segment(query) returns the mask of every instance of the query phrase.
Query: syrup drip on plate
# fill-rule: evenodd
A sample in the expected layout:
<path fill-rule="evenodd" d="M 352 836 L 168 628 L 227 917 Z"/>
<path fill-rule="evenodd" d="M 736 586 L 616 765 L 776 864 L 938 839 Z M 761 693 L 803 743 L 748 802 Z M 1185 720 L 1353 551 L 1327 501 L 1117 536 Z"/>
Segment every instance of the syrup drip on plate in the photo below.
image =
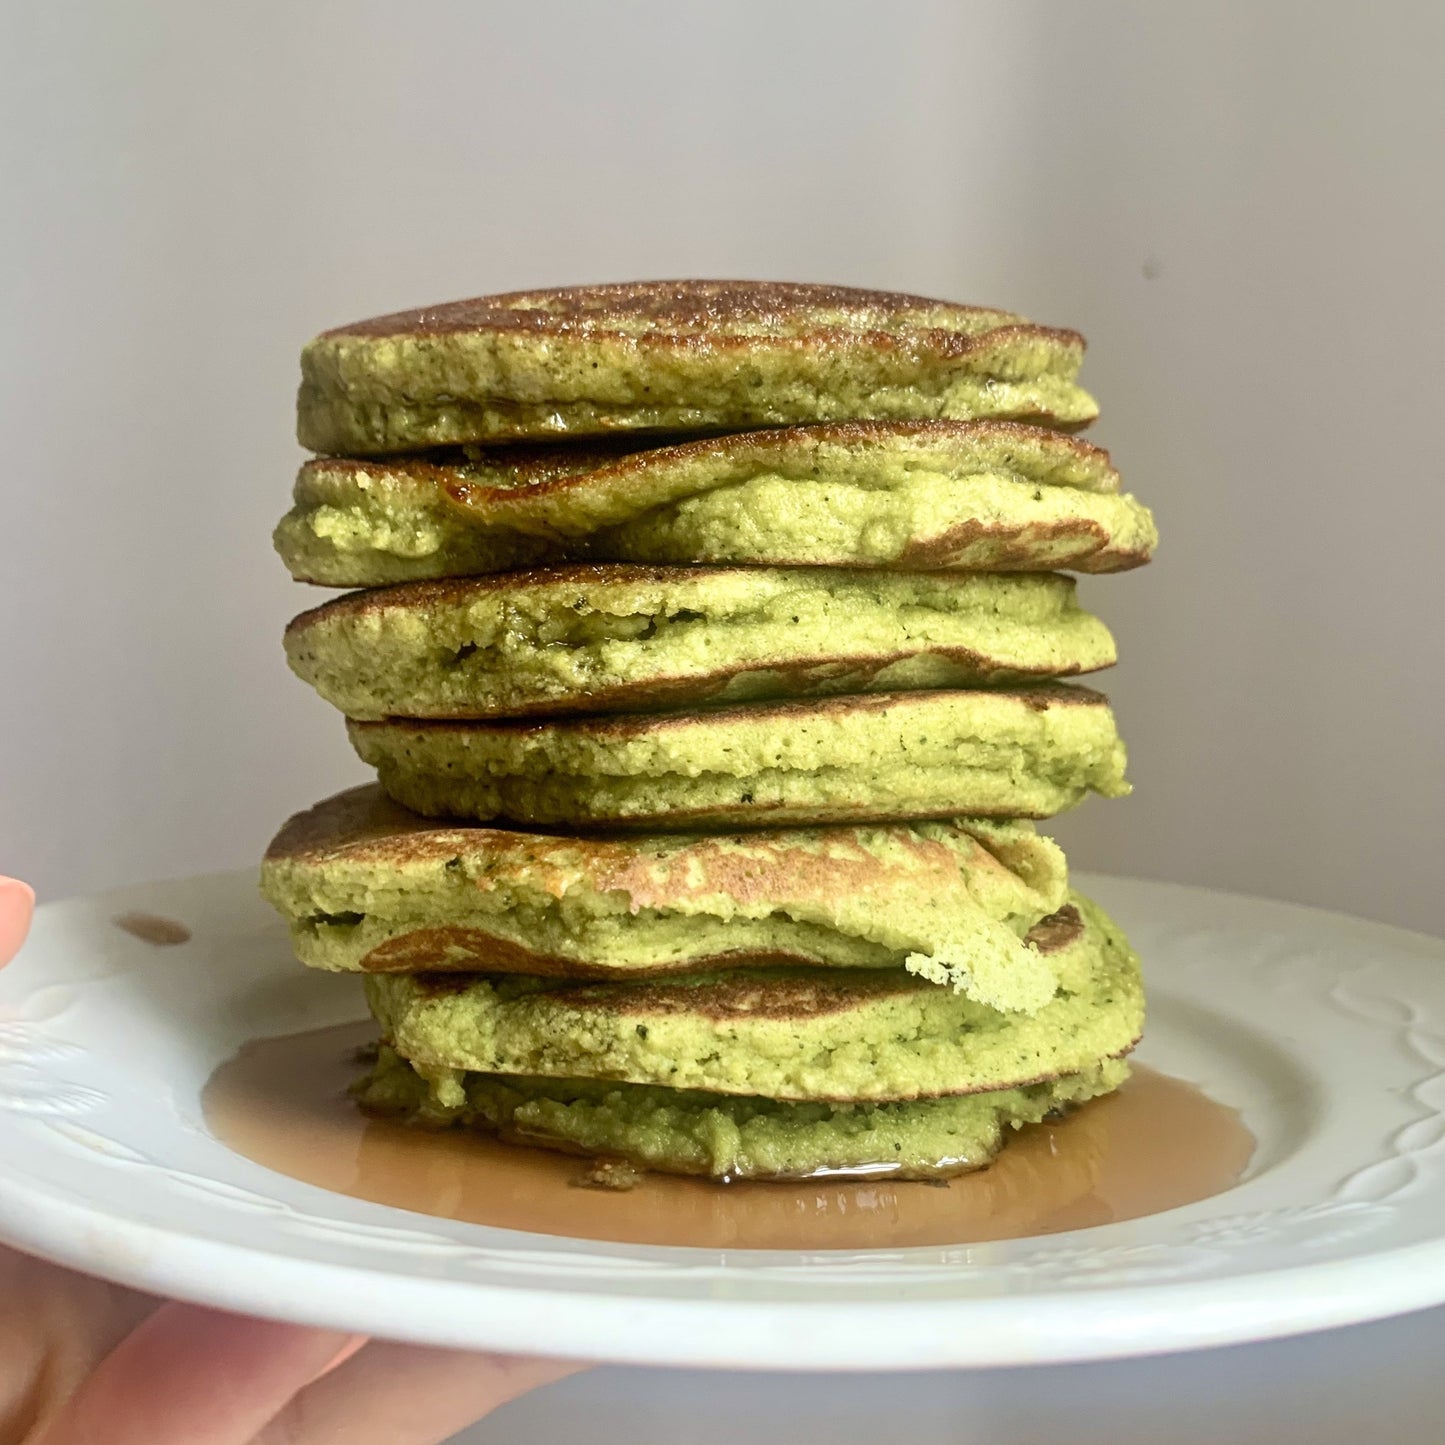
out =
<path fill-rule="evenodd" d="M 192 935 L 188 927 L 176 920 L 153 914 L 141 912 L 127 912 L 115 916 L 110 920 L 115 926 L 141 940 L 159 946 L 175 946 L 189 941 Z"/>
<path fill-rule="evenodd" d="M 990 1167 L 943 1182 L 817 1179 L 801 1182 L 728 1184 L 653 1174 L 628 1191 L 578 1187 L 587 1161 L 457 1130 L 432 1132 L 361 1115 L 344 1091 L 360 1071 L 355 1051 L 375 1038 L 375 1025 L 368 1022 L 251 1042 L 215 1072 L 203 1096 L 207 1122 L 219 1141 L 267 1168 L 322 1188 L 416 1213 L 535 1233 L 629 1243 L 742 1249 L 853 1250 L 973 1243 L 1056 1233 L 1140 1217 L 1219 1194 L 1237 1182 L 1253 1154 L 1254 1140 L 1234 1110 L 1218 1105 L 1193 1086 L 1141 1066 L 1116 1094 L 1088 1103 L 1062 1120 L 1020 1130 Z"/>

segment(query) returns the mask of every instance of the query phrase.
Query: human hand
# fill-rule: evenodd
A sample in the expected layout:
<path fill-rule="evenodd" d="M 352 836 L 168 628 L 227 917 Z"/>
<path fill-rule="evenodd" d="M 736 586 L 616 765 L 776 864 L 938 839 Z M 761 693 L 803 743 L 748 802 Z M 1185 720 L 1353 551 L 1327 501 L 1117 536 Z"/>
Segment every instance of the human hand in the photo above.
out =
<path fill-rule="evenodd" d="M 511 1398 L 582 1368 L 569 1362 L 432 1349 L 369 1340 L 364 1336 L 257 1319 L 153 1298 L 0 1247 L 0 1445 L 333 1445 L 437 1445 Z M 24 941 L 33 911 L 34 893 L 19 881 L 0 877 L 0 967 L 10 960 Z"/>

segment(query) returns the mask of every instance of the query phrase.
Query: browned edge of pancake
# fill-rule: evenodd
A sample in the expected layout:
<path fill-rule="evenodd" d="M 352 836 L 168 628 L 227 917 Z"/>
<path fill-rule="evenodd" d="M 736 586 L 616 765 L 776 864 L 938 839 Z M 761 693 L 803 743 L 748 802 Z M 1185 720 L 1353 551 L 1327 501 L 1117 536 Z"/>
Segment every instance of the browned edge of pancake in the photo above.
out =
<path fill-rule="evenodd" d="M 636 985 L 626 979 L 558 981 L 528 997 L 557 999 L 567 1005 L 602 1005 L 611 1014 L 622 1017 L 682 1014 L 718 1021 L 739 1018 L 800 1021 L 849 1011 L 863 1000 L 929 991 L 939 987 L 902 969 L 832 969 L 804 966 L 755 976 L 735 974 L 697 983 L 691 977 L 705 971 L 694 963 L 683 978 L 673 981 L 651 977 Z M 1084 922 L 1073 904 L 1068 904 L 1037 925 L 1025 938 L 1043 954 L 1055 953 L 1076 943 L 1084 934 Z M 434 972 L 418 974 L 413 982 L 427 1000 L 466 992 L 476 974 Z"/>
<path fill-rule="evenodd" d="M 1017 700 L 1032 711 L 1046 711 L 1053 706 L 1109 706 L 1107 695 L 1080 685 L 1047 682 L 1016 688 L 914 690 L 800 699 L 773 700 L 708 707 L 697 711 L 606 715 L 587 714 L 566 719 L 560 725 L 574 734 L 585 733 L 595 738 L 623 738 L 722 722 L 755 722 L 886 711 L 892 707 L 946 697 L 961 691 Z M 388 728 L 419 731 L 536 732 L 553 725 L 546 721 L 502 719 L 390 719 L 374 721 L 350 719 L 349 726 L 358 729 Z"/>
<path fill-rule="evenodd" d="M 540 977 L 598 982 L 651 979 L 763 967 L 816 967 L 814 959 L 797 951 L 733 949 L 644 968 L 603 967 L 529 948 L 472 926 L 436 925 L 410 931 L 373 948 L 359 961 L 362 972 L 430 974 L 521 973 Z M 1071 904 L 1038 924 L 1026 939 L 1041 953 L 1051 953 L 1075 941 L 1084 926 Z"/>
<path fill-rule="evenodd" d="M 425 454 L 358 458 L 327 456 L 311 457 L 302 469 L 355 471 L 378 478 L 397 474 L 444 489 L 464 506 L 477 507 L 492 498 L 509 502 L 563 491 L 600 480 L 626 482 L 628 478 L 656 468 L 707 459 L 770 458 L 817 442 L 840 445 L 871 445 L 898 438 L 962 442 L 976 440 L 1045 442 L 1052 450 L 1071 452 L 1078 460 L 1092 462 L 1115 476 L 1109 494 L 1118 491 L 1118 479 L 1106 449 L 1054 430 L 1003 419 L 968 420 L 856 421 L 803 425 L 738 432 L 664 444 L 582 438 L 573 446 L 521 443 L 484 448 L 498 465 L 507 465 L 520 480 L 501 487 L 472 477 L 466 456 L 458 447 Z"/>
<path fill-rule="evenodd" d="M 1079 676 L 1083 670 L 1078 664 L 1047 668 L 1003 667 L 986 655 L 962 646 L 933 646 L 916 651 L 803 657 L 783 663 L 754 660 L 689 676 L 662 677 L 603 687 L 591 686 L 583 693 L 501 704 L 481 716 L 464 709 L 409 718 L 405 721 L 499 721 L 583 717 L 617 710 L 628 716 L 676 712 L 688 706 L 717 708 L 714 698 L 738 675 L 763 673 L 776 681 L 776 691 L 799 701 L 798 693 L 843 674 L 849 679 L 846 695 L 866 685 L 888 667 L 925 655 L 948 660 L 985 678 L 1006 671 L 1016 680 L 1022 676 L 1056 678 Z M 951 690 L 971 685 L 963 680 Z"/>
<path fill-rule="evenodd" d="M 777 570 L 726 564 L 690 565 L 620 563 L 573 563 L 501 573 L 419 580 L 358 589 L 322 603 L 295 616 L 286 626 L 286 634 L 297 633 L 317 623 L 339 617 L 356 617 L 394 610 L 413 610 L 438 605 L 460 604 L 488 593 L 548 587 L 639 586 L 681 584 L 752 575 Z M 871 567 L 831 566 L 799 569 L 834 574 L 859 584 L 866 584 L 880 570 Z M 976 573 L 944 573 L 919 568 L 919 575 L 934 583 L 967 585 Z M 1072 580 L 1056 573 L 1039 573 L 1054 576 L 1067 583 Z"/>
<path fill-rule="evenodd" d="M 1052 557 L 1049 567 L 1069 566 L 1085 572 L 1105 573 L 1129 570 L 1145 565 L 1153 558 L 1150 550 L 1114 547 L 1109 530 L 1093 518 L 1078 517 L 1038 523 L 1000 524 L 968 519 L 926 541 L 907 544 L 899 558 L 880 571 L 946 569 L 951 558 L 964 547 L 987 540 L 994 546 L 987 571 L 1030 571 L 1039 544 L 1066 539 L 1074 543 L 1074 551 L 1066 558 Z"/>
<path fill-rule="evenodd" d="M 688 278 L 584 285 L 495 294 L 420 307 L 357 321 L 322 332 L 323 338 L 422 336 L 483 332 L 588 339 L 613 335 L 628 341 L 687 349 L 857 339 L 874 346 L 926 345 L 929 350 L 955 355 L 972 348 L 973 335 L 926 323 L 921 313 L 940 310 L 998 319 L 998 326 L 978 336 L 992 338 L 1005 329 L 1041 333 L 1082 348 L 1085 339 L 1073 330 L 1037 326 L 1004 309 L 885 291 L 815 283 Z M 817 319 L 819 307 L 858 313 L 840 323 Z M 759 328 L 756 334 L 736 334 L 725 329 L 736 322 Z M 904 335 L 882 328 L 892 321 Z"/>

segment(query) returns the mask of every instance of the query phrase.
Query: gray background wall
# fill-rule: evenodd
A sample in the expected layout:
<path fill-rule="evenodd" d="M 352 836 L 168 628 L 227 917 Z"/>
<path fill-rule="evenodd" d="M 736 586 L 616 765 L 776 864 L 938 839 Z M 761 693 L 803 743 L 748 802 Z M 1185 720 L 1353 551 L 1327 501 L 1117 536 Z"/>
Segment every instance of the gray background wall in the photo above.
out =
<path fill-rule="evenodd" d="M 299 456 L 290 435 L 296 349 L 321 326 L 412 304 L 533 284 L 689 274 L 831 279 L 1007 305 L 1089 334 L 1087 380 L 1105 407 L 1095 433 L 1160 518 L 1165 546 L 1148 571 L 1086 584 L 1087 599 L 1115 625 L 1126 661 L 1109 680 L 1134 757 L 1135 799 L 1087 806 L 1059 829 L 1083 865 L 1269 893 L 1440 931 L 1442 625 L 1437 553 L 1445 531 L 1440 262 L 1443 14 L 1436 5 L 799 3 L 532 5 L 330 3 L 217 6 L 138 0 L 130 4 L 5 5 L 0 59 L 3 501 L 0 865 L 54 896 L 154 876 L 251 863 L 283 815 L 360 776 L 333 715 L 284 669 L 277 635 L 312 595 L 289 583 L 267 544 Z"/>

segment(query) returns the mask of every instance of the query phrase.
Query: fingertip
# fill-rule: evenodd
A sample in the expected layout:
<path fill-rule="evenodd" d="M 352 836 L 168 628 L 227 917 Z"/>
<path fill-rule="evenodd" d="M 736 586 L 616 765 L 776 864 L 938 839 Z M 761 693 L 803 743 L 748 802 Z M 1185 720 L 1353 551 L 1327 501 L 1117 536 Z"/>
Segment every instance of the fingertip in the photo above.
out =
<path fill-rule="evenodd" d="M 18 952 L 28 933 L 35 906 L 35 892 L 27 883 L 15 878 L 0 875 L 0 967 L 11 960 Z"/>
<path fill-rule="evenodd" d="M 35 893 L 32 887 L 23 880 L 0 874 L 0 900 L 4 900 L 6 906 L 14 906 L 22 908 L 27 914 L 33 910 L 35 899 Z"/>

